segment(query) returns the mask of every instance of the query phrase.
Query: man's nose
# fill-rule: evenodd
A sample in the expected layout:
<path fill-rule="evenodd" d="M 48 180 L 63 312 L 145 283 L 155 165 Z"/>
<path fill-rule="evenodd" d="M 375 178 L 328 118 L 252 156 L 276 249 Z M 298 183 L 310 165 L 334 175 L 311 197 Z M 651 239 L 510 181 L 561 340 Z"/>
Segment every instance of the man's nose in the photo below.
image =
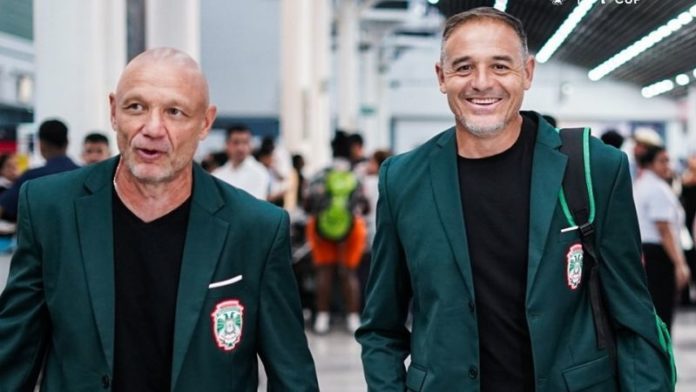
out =
<path fill-rule="evenodd" d="M 480 91 L 488 89 L 492 83 L 492 78 L 488 70 L 484 68 L 480 68 L 475 69 L 472 75 L 471 84 L 473 88 Z"/>
<path fill-rule="evenodd" d="M 165 134 L 165 126 L 163 116 L 160 112 L 156 110 L 152 110 L 149 114 L 143 128 L 143 133 L 148 136 L 153 137 L 157 137 L 161 136 Z"/>

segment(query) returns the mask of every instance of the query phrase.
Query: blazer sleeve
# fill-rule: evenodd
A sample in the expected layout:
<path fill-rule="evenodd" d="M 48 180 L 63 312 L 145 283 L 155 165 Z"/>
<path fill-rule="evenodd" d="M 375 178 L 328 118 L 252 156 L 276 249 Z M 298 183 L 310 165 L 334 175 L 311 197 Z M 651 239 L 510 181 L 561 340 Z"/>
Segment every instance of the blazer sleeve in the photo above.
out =
<path fill-rule="evenodd" d="M 304 332 L 304 327 L 298 290 L 291 266 L 291 256 L 289 240 L 289 215 L 283 211 L 279 221 L 263 274 L 260 298 L 259 331 L 259 355 L 263 363 L 268 379 L 268 391 L 318 391 L 318 384 L 314 365 Z"/>
<path fill-rule="evenodd" d="M 377 229 L 372 251 L 372 263 L 366 293 L 366 304 L 362 316 L 363 324 L 356 332 L 356 338 L 362 346 L 362 358 L 364 371 L 369 390 L 382 392 L 397 391 L 401 392 L 405 390 L 406 373 L 404 365 L 404 361 L 410 353 L 410 333 L 405 324 L 408 313 L 408 306 L 412 293 L 409 274 L 404 253 L 398 234 L 388 192 L 388 172 L 392 158 L 384 162 L 380 171 L 379 184 L 379 195 L 377 207 Z"/>
<path fill-rule="evenodd" d="M 622 153 L 603 220 L 598 233 L 600 255 L 603 261 L 600 265 L 600 275 L 609 314 L 616 328 L 618 375 L 621 391 L 629 392 L 650 391 L 672 391 L 671 354 L 662 348 L 660 334 L 651 298 L 647 288 L 645 273 L 641 261 L 641 242 L 626 155 Z"/>
<path fill-rule="evenodd" d="M 41 250 L 33 232 L 31 212 L 28 201 L 28 189 L 31 184 L 27 183 L 21 188 L 19 200 L 18 246 L 12 258 L 7 285 L 0 296 L 0 391 L 33 391 L 42 366 L 50 330 L 50 320 L 45 300 L 44 291 Z"/>

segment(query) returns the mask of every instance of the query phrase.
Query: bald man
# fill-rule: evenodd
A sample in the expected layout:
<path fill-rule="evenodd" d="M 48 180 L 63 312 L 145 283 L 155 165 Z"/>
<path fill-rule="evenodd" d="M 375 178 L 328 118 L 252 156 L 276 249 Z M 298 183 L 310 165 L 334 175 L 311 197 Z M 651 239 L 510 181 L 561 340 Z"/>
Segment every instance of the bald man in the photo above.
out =
<path fill-rule="evenodd" d="M 17 251 L 13 257 L 7 287 L 0 297 L 0 391 L 32 391 L 39 373 L 43 370 L 42 390 L 88 391 L 107 389 L 118 391 L 257 391 L 258 354 L 268 375 L 268 390 L 318 391 L 314 366 L 304 334 L 297 289 L 291 272 L 287 213 L 207 175 L 192 159 L 198 144 L 208 133 L 217 111 L 209 102 L 207 82 L 193 59 L 175 49 L 159 48 L 140 54 L 126 66 L 115 92 L 109 95 L 111 121 L 121 155 L 76 171 L 32 181 L 23 186 L 20 196 Z"/>

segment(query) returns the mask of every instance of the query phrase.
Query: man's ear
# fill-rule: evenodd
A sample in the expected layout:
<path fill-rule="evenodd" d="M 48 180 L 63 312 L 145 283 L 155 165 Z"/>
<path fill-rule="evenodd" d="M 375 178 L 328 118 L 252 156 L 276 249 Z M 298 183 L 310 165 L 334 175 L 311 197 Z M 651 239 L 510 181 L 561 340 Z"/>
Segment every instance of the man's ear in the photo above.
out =
<path fill-rule="evenodd" d="M 208 135 L 209 131 L 212 126 L 216 116 L 217 110 L 216 105 L 210 105 L 206 110 L 204 118 L 203 127 L 199 136 L 199 140 L 203 140 Z"/>
<path fill-rule="evenodd" d="M 528 54 L 524 67 L 524 90 L 528 90 L 531 86 L 536 63 L 534 56 Z"/>
<path fill-rule="evenodd" d="M 446 93 L 445 78 L 444 73 L 443 66 L 442 62 L 436 62 L 435 65 L 435 69 L 438 81 L 439 89 L 444 95 Z"/>
<path fill-rule="evenodd" d="M 115 93 L 111 92 L 108 97 L 110 109 L 110 119 L 111 125 L 113 130 L 116 131 L 115 110 L 116 112 L 116 102 Z"/>

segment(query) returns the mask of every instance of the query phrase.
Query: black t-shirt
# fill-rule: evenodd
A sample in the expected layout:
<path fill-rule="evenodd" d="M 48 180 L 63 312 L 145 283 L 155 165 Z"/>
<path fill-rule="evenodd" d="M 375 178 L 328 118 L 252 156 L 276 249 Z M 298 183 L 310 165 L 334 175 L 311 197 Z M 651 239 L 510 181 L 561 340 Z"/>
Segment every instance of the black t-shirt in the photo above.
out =
<path fill-rule="evenodd" d="M 146 224 L 131 212 L 114 192 L 113 197 L 114 258 L 115 266 L 115 329 L 113 391 L 170 391 L 175 314 L 179 278 L 190 208 L 190 198 L 170 213 Z"/>
<path fill-rule="evenodd" d="M 459 183 L 473 274 L 479 332 L 480 358 L 480 379 L 482 392 L 515 391 L 534 391 L 533 361 L 525 308 L 528 258 L 529 212 L 532 161 L 537 125 L 533 119 L 524 117 L 521 133 L 514 145 L 500 154 L 480 159 L 468 159 L 458 156 Z"/>

